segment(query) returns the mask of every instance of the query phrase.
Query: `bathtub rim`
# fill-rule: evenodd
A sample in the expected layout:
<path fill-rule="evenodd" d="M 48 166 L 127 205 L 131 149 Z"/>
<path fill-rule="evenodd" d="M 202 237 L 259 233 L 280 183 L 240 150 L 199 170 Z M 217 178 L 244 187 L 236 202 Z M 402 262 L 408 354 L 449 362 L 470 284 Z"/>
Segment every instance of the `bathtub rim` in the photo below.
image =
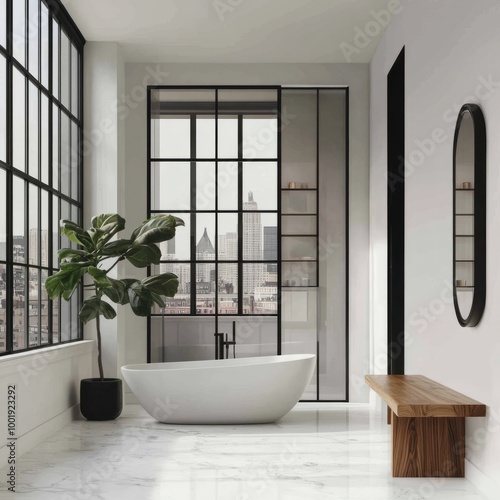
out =
<path fill-rule="evenodd" d="M 121 366 L 122 372 L 150 372 L 173 371 L 199 370 L 255 366 L 301 361 L 305 360 L 316 359 L 316 354 L 289 354 L 266 356 L 257 356 L 241 358 L 233 358 L 218 360 L 177 361 L 171 362 L 149 363 L 130 364 Z"/>

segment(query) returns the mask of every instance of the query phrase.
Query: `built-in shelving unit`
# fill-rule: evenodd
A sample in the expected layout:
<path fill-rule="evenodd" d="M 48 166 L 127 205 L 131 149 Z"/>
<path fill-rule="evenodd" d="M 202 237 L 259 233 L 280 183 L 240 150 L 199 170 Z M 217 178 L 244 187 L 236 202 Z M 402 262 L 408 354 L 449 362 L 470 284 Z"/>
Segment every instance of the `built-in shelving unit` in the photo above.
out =
<path fill-rule="evenodd" d="M 281 197 L 282 204 L 281 223 L 282 230 L 281 237 L 282 287 L 316 287 L 318 283 L 318 200 L 317 180 L 318 174 L 316 163 L 302 165 L 286 164 L 282 166 L 282 182 Z M 298 177 L 302 178 L 300 182 L 292 179 Z M 299 187 L 289 187 L 294 185 Z"/>

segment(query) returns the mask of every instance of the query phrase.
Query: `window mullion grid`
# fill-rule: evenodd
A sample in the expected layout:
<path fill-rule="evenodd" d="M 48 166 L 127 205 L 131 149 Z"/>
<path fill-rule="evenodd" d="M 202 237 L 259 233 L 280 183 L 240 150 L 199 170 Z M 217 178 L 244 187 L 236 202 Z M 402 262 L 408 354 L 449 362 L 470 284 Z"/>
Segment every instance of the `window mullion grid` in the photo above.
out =
<path fill-rule="evenodd" d="M 79 139 L 78 144 L 78 173 L 79 187 L 78 185 L 79 202 L 83 205 L 83 147 L 84 143 L 83 126 L 83 117 L 84 113 L 83 106 L 83 51 L 77 48 L 78 62 L 77 84 L 78 94 L 78 101 L 77 106 L 78 114 L 77 118 Z M 80 225 L 83 224 L 83 208 L 80 211 Z M 82 301 L 83 299 L 83 290 L 82 292 Z"/>
<path fill-rule="evenodd" d="M 6 46 L 1 50 L 6 59 L 6 178 L 6 287 L 8 291 L 6 299 L 6 353 L 14 352 L 14 292 L 16 287 L 14 276 L 15 266 L 23 270 L 25 280 L 23 285 L 24 301 L 24 335 L 25 347 L 19 350 L 30 350 L 30 309 L 29 290 L 31 269 L 36 273 L 38 297 L 37 304 L 37 329 L 38 333 L 37 346 L 42 346 L 42 301 L 43 281 L 42 272 L 46 269 L 50 275 L 56 270 L 57 264 L 53 258 L 54 249 L 53 234 L 55 230 L 53 219 L 54 205 L 60 205 L 62 199 L 78 207 L 80 223 L 82 218 L 82 182 L 79 187 L 80 199 L 75 201 L 70 194 L 65 195 L 54 188 L 53 161 L 54 157 L 53 140 L 53 121 L 58 118 L 60 131 L 59 109 L 68 109 L 52 94 L 56 84 L 60 90 L 61 73 L 60 68 L 61 50 L 58 59 L 58 81 L 54 83 L 53 72 L 53 27 L 54 11 L 49 5 L 48 20 L 48 77 L 45 88 L 42 83 L 42 57 L 41 2 L 37 2 L 36 11 L 30 11 L 30 2 L 25 0 L 24 53 L 24 65 L 13 58 L 13 2 L 23 0 L 6 0 L 6 23 L 7 33 Z M 38 263 L 30 265 L 30 217 L 29 208 L 25 211 L 23 224 L 25 252 L 24 262 L 14 262 L 14 219 L 13 207 L 14 191 L 14 176 L 22 180 L 26 206 L 30 207 L 30 185 L 36 187 L 37 195 L 37 219 L 36 250 Z M 13 73 L 15 67 L 24 78 L 25 114 L 24 118 L 25 134 L 24 160 L 22 170 L 13 166 Z M 37 107 L 38 141 L 36 156 L 38 162 L 37 171 L 30 175 L 29 154 L 30 134 L 29 127 L 30 105 Z M 82 100 L 83 90 L 81 86 L 82 64 L 81 45 L 78 45 L 79 72 L 78 77 L 79 91 L 78 102 L 79 116 L 75 119 L 80 133 L 78 166 L 80 177 L 83 173 L 81 168 L 82 122 Z M 42 189 L 48 192 L 47 208 L 47 262 L 45 267 L 42 262 Z M 48 180 L 46 184 L 42 182 L 42 129 L 45 125 L 49 127 L 47 148 L 48 160 Z M 30 45 L 33 41 L 29 36 L 30 22 L 36 22 L 38 39 L 36 68 L 34 73 L 29 72 L 34 63 L 30 59 Z M 53 301 L 49 299 L 49 309 L 47 313 L 48 343 L 52 345 L 54 324 Z M 42 94 L 48 97 L 47 123 L 42 123 Z M 34 85 L 37 93 L 37 103 L 30 103 L 29 96 L 30 84 Z M 54 117 L 53 105 L 57 105 L 58 115 Z M 61 35 L 59 20 L 58 28 L 59 47 Z M 60 158 L 61 146 L 59 139 L 58 144 Z M 60 161 L 58 167 L 58 175 L 60 179 Z M 56 298 L 59 304 L 59 312 L 61 300 Z"/>
<path fill-rule="evenodd" d="M 244 299 L 243 292 L 243 165 L 242 161 L 243 155 L 243 115 L 238 113 L 238 123 L 237 127 L 238 135 L 238 274 L 238 315 L 243 315 L 243 303 Z"/>
<path fill-rule="evenodd" d="M 53 105 L 54 105 L 52 84 L 53 78 L 53 42 L 52 38 L 53 32 L 53 24 L 51 11 L 47 10 L 48 36 L 48 72 L 47 87 L 49 91 L 48 98 L 48 135 L 48 142 L 47 146 L 48 154 L 47 165 L 48 171 L 48 175 L 47 179 L 49 187 L 48 200 L 48 221 L 47 254 L 48 276 L 52 275 L 56 264 L 53 260 L 54 251 L 53 244 L 53 236 L 54 232 L 53 221 L 53 131 Z M 54 300 L 48 299 L 48 344 L 53 345 L 53 314 Z"/>
<path fill-rule="evenodd" d="M 217 261 L 219 256 L 218 251 L 218 216 L 219 212 L 218 193 L 218 179 L 219 164 L 218 137 L 219 129 L 218 125 L 219 111 L 219 91 L 216 87 L 215 92 L 215 114 L 214 118 L 215 122 L 215 173 L 215 215 L 216 223 L 215 244 L 216 242 L 215 251 L 216 251 L 215 258 Z M 214 333 L 219 333 L 219 326 L 218 328 L 219 321 L 218 296 L 218 264 L 216 264 L 216 270 L 215 274 L 216 284 L 215 306 L 214 310 L 215 316 Z"/>
<path fill-rule="evenodd" d="M 190 186 L 191 190 L 190 197 L 190 213 L 191 231 L 190 240 L 191 262 L 190 271 L 191 275 L 190 280 L 190 304 L 191 314 L 196 314 L 196 271 L 197 267 L 196 256 L 196 190 L 196 122 L 195 115 L 190 115 L 190 156 L 191 160 L 190 165 Z"/>
<path fill-rule="evenodd" d="M 218 214 L 217 191 L 217 168 L 216 166 L 215 177 L 215 181 L 216 185 L 215 190 L 215 211 L 214 215 L 215 221 L 215 236 L 214 245 L 215 253 L 214 258 L 215 264 L 214 268 L 215 274 L 214 280 L 215 282 L 214 305 L 214 311 L 216 319 L 216 333 L 218 330 L 218 318 L 219 314 L 218 303 L 219 288 L 218 290 L 219 276 L 219 252 L 218 247 L 219 233 Z M 215 162 L 217 166 L 218 162 Z"/>
<path fill-rule="evenodd" d="M 38 74 L 38 79 L 42 85 L 42 71 L 41 62 L 42 56 L 41 58 L 42 48 L 42 40 L 41 17 L 41 0 L 37 1 L 37 20 L 38 28 L 37 32 L 38 38 L 38 58 L 37 62 Z M 38 100 L 41 101 L 41 99 Z"/>
<path fill-rule="evenodd" d="M 148 86 L 146 90 L 147 94 L 147 125 L 146 123 L 147 131 L 147 167 L 146 171 L 147 181 L 147 202 L 146 211 L 148 220 L 151 216 L 151 208 L 152 204 L 151 200 L 152 196 L 152 186 L 151 159 L 152 155 L 151 122 L 152 118 L 151 107 L 151 88 Z M 147 322 L 147 362 L 151 362 L 151 332 L 152 330 L 150 317 Z M 152 274 L 151 265 L 148 265 L 147 270 L 148 277 Z M 161 313 L 163 319 L 165 309 L 164 307 Z M 83 149 L 83 138 L 81 144 Z M 82 299 L 83 297 L 83 291 L 82 293 Z"/>
<path fill-rule="evenodd" d="M 41 188 L 37 188 L 37 211 L 38 209 L 37 218 L 37 246 L 36 250 L 37 254 L 37 265 L 36 267 L 38 276 L 37 287 L 38 294 L 37 295 L 37 302 L 38 320 L 37 324 L 38 334 L 38 340 L 37 345 L 41 346 L 42 328 L 42 319 L 41 315 L 42 307 L 42 281 L 43 277 L 42 268 L 42 254 L 41 250 L 42 244 L 42 192 Z M 39 143 L 39 152 L 41 148 L 40 141 Z M 39 115 L 39 124 L 40 122 L 40 113 Z M 40 161 L 39 162 L 39 169 L 40 167 Z M 38 159 L 40 160 L 40 154 Z M 29 303 L 29 296 L 28 301 Z"/>
<path fill-rule="evenodd" d="M 25 210 L 24 217 L 24 242 L 25 246 L 24 261 L 25 272 L 24 287 L 24 326 L 25 348 L 29 348 L 29 272 L 29 256 L 30 252 L 29 245 L 29 210 Z M 25 180 L 23 181 L 24 189 L 24 198 L 27 202 L 25 207 L 29 207 L 29 183 Z"/>
<path fill-rule="evenodd" d="M 7 231 L 6 240 L 6 343 L 6 352 L 13 352 L 13 242 L 13 176 L 11 168 L 6 168 L 6 226 Z M 13 154 L 13 143 L 12 139 L 13 131 L 13 121 L 12 82 L 13 76 L 12 63 L 12 36 L 8 35 L 12 33 L 12 0 L 7 0 L 6 4 L 7 14 L 7 21 L 6 26 L 7 30 L 6 47 L 7 51 L 6 60 L 6 128 L 6 162 L 8 167 L 12 166 Z"/>
<path fill-rule="evenodd" d="M 281 129 L 282 125 L 281 116 L 281 86 L 277 90 L 278 105 L 277 114 L 277 187 L 276 195 L 277 199 L 277 214 L 276 218 L 277 228 L 276 234 L 277 242 L 276 266 L 277 278 L 276 288 L 277 326 L 277 354 L 282 355 L 282 335 L 281 320 L 282 316 L 281 309 L 281 283 L 282 279 L 281 262 L 281 192 L 280 192 L 282 184 L 281 175 Z"/>
<path fill-rule="evenodd" d="M 320 91 L 318 87 L 316 90 L 316 189 L 317 187 L 316 196 L 316 271 L 316 286 L 319 286 L 319 230 L 319 189 L 320 145 L 319 131 L 320 121 Z M 316 399 L 320 401 L 320 370 L 316 368 Z M 320 351 L 320 347 L 319 328 L 316 328 L 316 353 L 318 365 L 319 367 Z"/>
<path fill-rule="evenodd" d="M 48 196 L 48 221 L 47 228 L 48 226 L 47 245 L 47 256 L 48 276 L 52 275 L 55 264 L 53 261 L 53 230 L 54 232 L 53 223 L 53 195 L 49 193 Z M 47 308 L 48 306 L 47 314 L 48 319 L 47 323 L 48 327 L 48 344 L 52 346 L 53 340 L 53 300 L 48 297 Z M 49 165 L 51 165 L 51 135 L 51 131 L 49 128 Z M 49 167 L 49 172 L 52 170 Z"/>
<path fill-rule="evenodd" d="M 72 79 L 72 45 L 70 37 L 68 36 L 69 41 L 68 60 L 68 66 L 67 70 L 69 75 L 68 84 L 68 111 L 71 110 L 68 114 L 69 118 L 69 123 L 68 138 L 69 142 L 68 146 L 69 148 L 69 152 L 68 167 L 68 193 L 72 195 L 73 178 L 72 157 L 72 142 L 73 138 L 72 136 L 73 132 L 72 121 L 73 112 L 72 107 L 72 94 L 73 90 Z"/>
<path fill-rule="evenodd" d="M 25 40 L 24 49 L 25 54 L 24 57 L 24 66 L 29 73 L 29 41 L 28 37 L 29 15 L 29 0 L 24 0 L 25 6 L 24 10 L 25 16 L 24 36 Z M 12 0 L 13 2 L 18 1 L 20 2 L 22 0 Z"/>

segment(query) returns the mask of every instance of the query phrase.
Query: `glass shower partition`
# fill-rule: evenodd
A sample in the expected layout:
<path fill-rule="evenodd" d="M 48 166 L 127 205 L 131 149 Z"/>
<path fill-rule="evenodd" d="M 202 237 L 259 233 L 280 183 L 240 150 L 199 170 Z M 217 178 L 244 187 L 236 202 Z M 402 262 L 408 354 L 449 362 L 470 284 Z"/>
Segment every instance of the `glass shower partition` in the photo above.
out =
<path fill-rule="evenodd" d="M 347 401 L 347 330 L 347 188 L 347 88 L 299 88 L 282 88 L 282 108 L 291 119 L 282 125 L 281 228 L 282 306 L 282 353 L 312 353 L 317 355 L 316 374 L 301 399 L 313 401 Z"/>

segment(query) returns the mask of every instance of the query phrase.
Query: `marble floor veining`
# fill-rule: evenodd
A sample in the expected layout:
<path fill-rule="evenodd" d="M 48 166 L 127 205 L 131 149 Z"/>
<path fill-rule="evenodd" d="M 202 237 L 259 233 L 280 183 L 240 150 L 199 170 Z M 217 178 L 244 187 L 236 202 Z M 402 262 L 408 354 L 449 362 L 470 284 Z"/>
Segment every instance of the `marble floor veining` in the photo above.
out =
<path fill-rule="evenodd" d="M 313 404 L 304 403 L 296 406 L 289 414 L 275 424 L 232 426 L 186 426 L 161 424 L 153 420 L 137 405 L 127 405 L 120 419 L 110 422 L 76 421 L 19 458 L 17 464 L 16 491 L 20 498 L 42 500 L 306 500 L 334 499 L 365 500 L 486 500 L 484 496 L 466 479 L 412 479 L 392 478 L 390 471 L 390 434 L 384 416 L 365 406 Z M 8 471 L 5 467 L 0 472 L 2 478 L 0 498 L 14 498 L 6 489 L 5 478 Z"/>

